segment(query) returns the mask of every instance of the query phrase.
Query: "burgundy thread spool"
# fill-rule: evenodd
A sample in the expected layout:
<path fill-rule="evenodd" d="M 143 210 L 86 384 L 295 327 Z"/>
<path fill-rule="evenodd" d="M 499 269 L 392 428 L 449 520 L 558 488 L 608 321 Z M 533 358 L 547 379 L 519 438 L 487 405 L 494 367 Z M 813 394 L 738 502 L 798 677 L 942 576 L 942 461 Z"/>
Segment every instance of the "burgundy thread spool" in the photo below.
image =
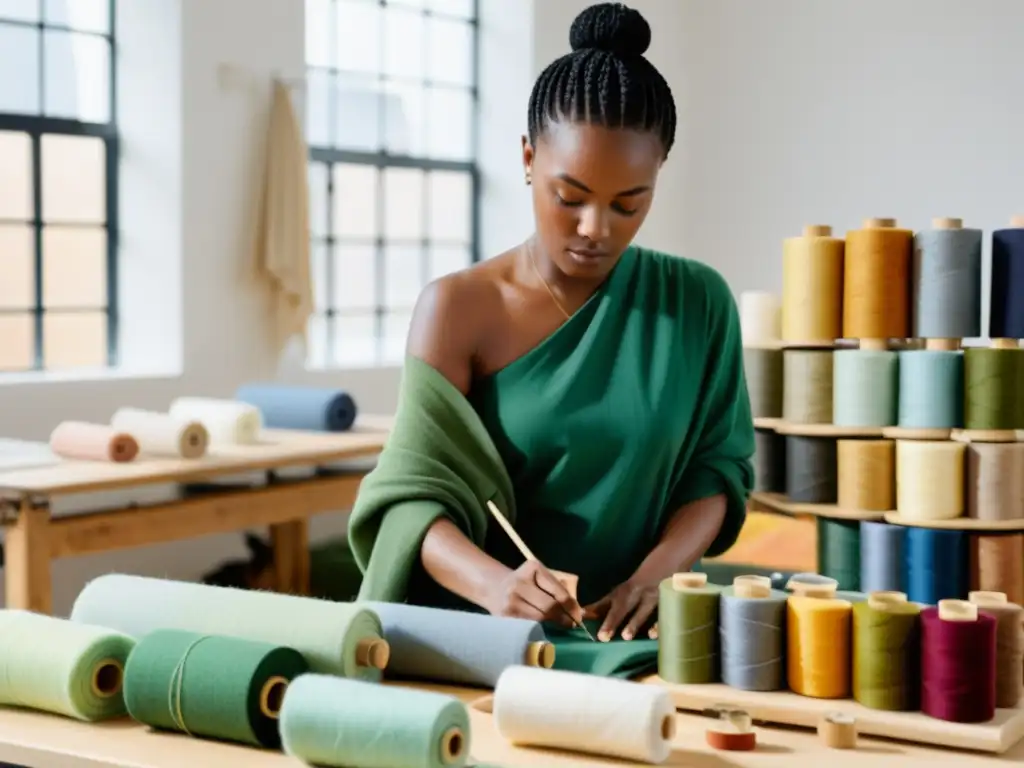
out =
<path fill-rule="evenodd" d="M 980 723 L 993 720 L 996 708 L 996 618 L 970 602 L 961 600 L 943 600 L 934 608 L 922 609 L 921 618 L 922 695 L 921 708 L 923 713 L 939 720 L 962 723 Z"/>

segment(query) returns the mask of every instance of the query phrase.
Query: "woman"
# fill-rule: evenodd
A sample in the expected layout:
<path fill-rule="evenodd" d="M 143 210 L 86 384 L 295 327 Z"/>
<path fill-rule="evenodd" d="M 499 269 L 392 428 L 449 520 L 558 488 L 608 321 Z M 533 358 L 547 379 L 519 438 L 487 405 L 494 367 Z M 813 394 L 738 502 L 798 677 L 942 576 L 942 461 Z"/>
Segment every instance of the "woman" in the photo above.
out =
<path fill-rule="evenodd" d="M 356 559 L 366 573 L 361 597 L 448 605 L 462 601 L 492 613 L 570 624 L 593 619 L 600 640 L 632 639 L 645 630 L 654 637 L 659 581 L 733 545 L 745 517 L 745 504 L 752 482 L 753 427 L 743 369 L 738 316 L 731 293 L 718 273 L 702 264 L 631 245 L 652 204 L 657 177 L 674 143 L 676 110 L 668 83 L 644 57 L 652 30 L 638 12 L 619 3 L 603 3 L 581 12 L 569 31 L 572 50 L 540 74 L 530 99 L 522 154 L 527 184 L 532 186 L 536 233 L 520 246 L 427 286 L 419 300 L 410 331 L 398 421 L 376 471 L 365 480 L 349 529 Z M 526 560 L 484 505 L 497 497 L 535 559 Z M 578 602 L 548 568 L 578 576 Z"/>

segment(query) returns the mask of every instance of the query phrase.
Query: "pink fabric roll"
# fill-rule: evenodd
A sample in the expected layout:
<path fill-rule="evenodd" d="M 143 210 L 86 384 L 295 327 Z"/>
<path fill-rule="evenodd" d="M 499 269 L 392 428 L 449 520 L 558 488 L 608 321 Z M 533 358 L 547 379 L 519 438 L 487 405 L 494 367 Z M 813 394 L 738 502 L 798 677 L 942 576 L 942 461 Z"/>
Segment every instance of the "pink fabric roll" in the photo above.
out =
<path fill-rule="evenodd" d="M 50 448 L 54 453 L 63 458 L 93 461 L 116 462 L 129 462 L 134 460 L 139 451 L 137 441 L 130 435 L 116 430 L 110 426 L 73 421 L 60 423 L 50 436 Z"/>

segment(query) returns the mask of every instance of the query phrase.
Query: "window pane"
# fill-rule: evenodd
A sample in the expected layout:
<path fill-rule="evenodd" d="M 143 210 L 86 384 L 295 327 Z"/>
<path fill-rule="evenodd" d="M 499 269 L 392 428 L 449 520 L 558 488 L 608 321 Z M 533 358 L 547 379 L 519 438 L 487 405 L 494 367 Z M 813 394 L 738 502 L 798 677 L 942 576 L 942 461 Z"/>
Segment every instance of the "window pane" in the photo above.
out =
<path fill-rule="evenodd" d="M 406 347 L 408 332 L 411 321 L 411 313 L 406 311 L 389 313 L 384 317 L 384 329 L 382 342 L 382 362 L 396 364 L 403 360 Z"/>
<path fill-rule="evenodd" d="M 45 307 L 70 308 L 103 308 L 107 305 L 106 232 L 99 228 L 47 227 L 43 233 L 43 302 Z"/>
<path fill-rule="evenodd" d="M 335 62 L 337 68 L 348 71 L 368 73 L 379 73 L 381 65 L 381 6 L 375 2 L 365 2 L 358 0 L 337 0 L 336 34 L 337 40 Z"/>
<path fill-rule="evenodd" d="M 42 218 L 50 222 L 101 223 L 105 220 L 106 197 L 105 192 L 105 148 L 102 140 L 97 138 L 54 135 L 45 135 L 42 139 Z"/>
<path fill-rule="evenodd" d="M 308 168 L 309 198 L 310 214 L 310 224 L 311 234 L 315 237 L 322 237 L 328 235 L 328 184 L 327 165 L 310 161 Z"/>
<path fill-rule="evenodd" d="M 375 238 L 379 230 L 377 201 L 378 195 L 378 172 L 375 166 L 340 164 L 333 167 L 333 228 L 336 235 L 349 238 Z"/>
<path fill-rule="evenodd" d="M 377 306 L 377 250 L 371 246 L 336 245 L 334 251 L 334 289 L 333 294 L 334 308 L 345 313 L 354 310 L 371 310 Z"/>
<path fill-rule="evenodd" d="M 309 364 L 315 367 L 325 367 L 330 364 L 327 332 L 328 320 L 323 314 L 313 314 L 307 322 L 307 356 Z"/>
<path fill-rule="evenodd" d="M 384 33 L 385 47 L 384 73 L 390 77 L 422 79 L 425 59 L 424 45 L 425 37 L 425 18 L 422 14 L 395 7 L 386 7 L 385 29 Z"/>
<path fill-rule="evenodd" d="M 58 313 L 46 312 L 43 319 L 44 361 L 46 368 L 51 369 L 86 367 L 104 367 L 107 363 L 107 319 L 105 313 L 95 312 Z"/>
<path fill-rule="evenodd" d="M 45 111 L 48 115 L 101 123 L 107 122 L 110 118 L 110 46 L 104 38 L 60 31 L 45 31 Z"/>
<path fill-rule="evenodd" d="M 393 154 L 423 156 L 426 152 L 426 111 L 425 92 L 422 87 L 392 83 L 387 86 L 385 106 L 385 147 Z"/>
<path fill-rule="evenodd" d="M 384 171 L 385 206 L 384 226 L 385 230 L 384 237 L 388 240 L 421 240 L 424 236 L 424 173 L 419 169 L 391 168 Z"/>
<path fill-rule="evenodd" d="M 472 137 L 472 97 L 468 91 L 449 88 L 428 89 L 428 113 L 429 117 L 428 146 L 429 156 L 434 158 L 467 161 L 471 159 L 473 154 Z"/>
<path fill-rule="evenodd" d="M 433 240 L 450 241 L 467 243 L 471 241 L 472 179 L 467 172 L 431 172 L 429 185 L 430 215 L 429 237 Z"/>
<path fill-rule="evenodd" d="M 110 32 L 109 13 L 109 6 L 110 0 L 44 0 L 44 18 L 47 23 L 67 26 L 77 30 L 101 33 L 106 33 Z"/>
<path fill-rule="evenodd" d="M 426 0 L 388 0 L 389 5 L 400 6 L 409 9 L 415 9 L 421 11 L 425 8 Z"/>
<path fill-rule="evenodd" d="M 9 309 L 26 309 L 35 307 L 35 294 L 34 241 L 33 230 L 27 225 L 0 225 L 0 310 Z"/>
<path fill-rule="evenodd" d="M 308 144 L 312 146 L 331 146 L 331 111 L 333 102 L 331 90 L 333 82 L 331 75 L 327 71 L 310 69 L 307 73 L 307 89 L 305 101 L 306 118 L 305 123 L 305 133 Z"/>
<path fill-rule="evenodd" d="M 33 368 L 34 362 L 34 315 L 27 314 L 0 314 L 0 371 L 21 371 Z"/>
<path fill-rule="evenodd" d="M 440 246 L 436 246 L 430 249 L 429 258 L 429 280 L 434 280 L 470 266 L 472 259 L 471 254 L 468 248 L 463 248 Z"/>
<path fill-rule="evenodd" d="M 311 280 L 313 285 L 314 307 L 318 312 L 322 312 L 330 308 L 330 298 L 328 294 L 329 278 L 328 263 L 330 250 L 327 243 L 320 241 L 313 243 L 311 249 Z"/>
<path fill-rule="evenodd" d="M 37 22 L 40 20 L 40 13 L 39 0 L 0 0 L 0 19 L 6 19 L 18 21 Z"/>
<path fill-rule="evenodd" d="M 39 34 L 38 29 L 0 24 L 0 112 L 6 112 L 24 114 L 38 114 L 41 107 L 38 83 L 39 79 Z"/>
<path fill-rule="evenodd" d="M 464 22 L 435 18 L 428 21 L 429 49 L 429 77 L 432 81 L 467 86 L 471 86 L 473 81 L 472 55 L 473 27 Z"/>
<path fill-rule="evenodd" d="M 426 7 L 434 13 L 469 19 L 473 18 L 473 0 L 425 0 Z"/>
<path fill-rule="evenodd" d="M 376 79 L 363 76 L 338 75 L 333 87 L 334 101 L 330 113 L 330 117 L 335 147 L 358 151 L 376 151 L 380 148 L 381 138 L 381 106 L 380 86 Z"/>
<path fill-rule="evenodd" d="M 312 66 L 329 67 L 333 64 L 331 46 L 331 0 L 305 0 L 305 62 Z"/>
<path fill-rule="evenodd" d="M 404 246 L 388 245 L 385 250 L 385 305 L 389 307 L 408 307 L 414 305 L 422 287 L 423 263 L 422 248 L 418 246 Z"/>
<path fill-rule="evenodd" d="M 338 316 L 334 318 L 334 335 L 333 364 L 341 366 L 371 366 L 376 364 L 377 358 L 376 320 L 373 314 L 349 316 Z"/>
<path fill-rule="evenodd" d="M 31 150 L 31 140 L 28 134 L 0 131 L 0 180 L 0 219 L 22 219 L 27 221 L 33 218 Z"/>

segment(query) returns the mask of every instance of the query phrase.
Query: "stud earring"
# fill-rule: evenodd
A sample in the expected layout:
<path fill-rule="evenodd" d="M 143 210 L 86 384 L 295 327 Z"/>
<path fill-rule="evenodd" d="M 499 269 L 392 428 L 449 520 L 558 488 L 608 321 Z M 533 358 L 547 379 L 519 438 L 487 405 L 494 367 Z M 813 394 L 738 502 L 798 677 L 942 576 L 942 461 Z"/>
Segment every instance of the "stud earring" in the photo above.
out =
<path fill-rule="evenodd" d="M 531 174 L 528 172 L 526 172 L 525 177 L 525 184 L 527 185 L 531 185 L 532 181 Z"/>

